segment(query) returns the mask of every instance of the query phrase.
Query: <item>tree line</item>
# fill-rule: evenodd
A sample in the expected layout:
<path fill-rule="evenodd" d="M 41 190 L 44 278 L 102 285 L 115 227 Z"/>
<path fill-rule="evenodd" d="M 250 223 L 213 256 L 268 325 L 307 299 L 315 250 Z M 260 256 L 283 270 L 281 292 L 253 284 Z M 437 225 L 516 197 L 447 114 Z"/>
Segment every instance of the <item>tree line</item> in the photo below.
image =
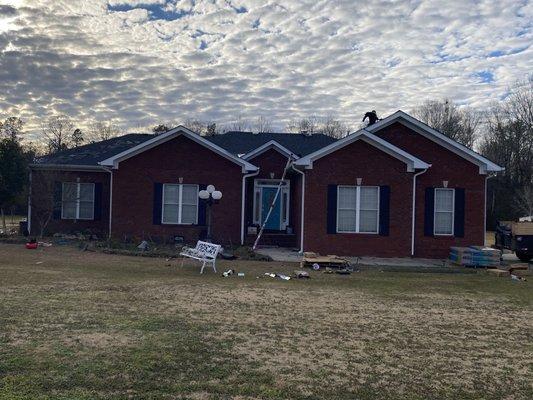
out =
<path fill-rule="evenodd" d="M 509 89 L 508 97 L 485 110 L 477 110 L 467 107 L 460 107 L 449 99 L 426 101 L 411 112 L 423 122 L 462 144 L 476 151 L 505 168 L 505 171 L 488 180 L 488 204 L 487 227 L 494 227 L 496 220 L 513 220 L 521 216 L 533 216 L 533 76 L 518 84 Z M 24 207 L 27 190 L 28 166 L 42 151 L 32 142 L 23 143 L 24 122 L 15 115 L 0 121 L 0 209 L 2 216 L 2 224 L 5 232 L 5 211 L 17 206 Z M 119 127 L 111 122 L 94 121 L 84 129 L 77 127 L 73 119 L 65 115 L 49 117 L 41 126 L 41 138 L 45 145 L 47 154 L 119 136 L 123 133 Z M 182 125 L 202 135 L 222 134 L 228 131 L 251 131 L 259 133 L 270 133 L 275 131 L 274 122 L 262 116 L 249 120 L 237 116 L 233 122 L 220 125 L 215 122 L 190 119 L 177 123 L 158 123 L 152 129 L 153 135 L 161 134 L 178 125 Z M 284 130 L 291 133 L 324 134 L 338 139 L 364 126 L 358 121 L 355 127 L 348 125 L 331 115 L 324 117 L 310 116 L 289 121 Z"/>

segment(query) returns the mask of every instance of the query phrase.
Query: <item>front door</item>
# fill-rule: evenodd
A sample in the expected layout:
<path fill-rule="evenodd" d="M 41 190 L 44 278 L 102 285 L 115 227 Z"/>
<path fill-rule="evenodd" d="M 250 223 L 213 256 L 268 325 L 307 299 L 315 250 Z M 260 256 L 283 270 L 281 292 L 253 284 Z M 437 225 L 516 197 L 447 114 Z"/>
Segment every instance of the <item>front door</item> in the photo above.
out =
<path fill-rule="evenodd" d="M 264 224 L 273 201 L 276 195 L 277 189 L 276 187 L 261 187 L 262 197 L 261 205 L 262 203 L 261 216 L 261 224 Z M 281 193 L 277 197 L 276 201 L 264 229 L 271 230 L 281 230 Z"/>

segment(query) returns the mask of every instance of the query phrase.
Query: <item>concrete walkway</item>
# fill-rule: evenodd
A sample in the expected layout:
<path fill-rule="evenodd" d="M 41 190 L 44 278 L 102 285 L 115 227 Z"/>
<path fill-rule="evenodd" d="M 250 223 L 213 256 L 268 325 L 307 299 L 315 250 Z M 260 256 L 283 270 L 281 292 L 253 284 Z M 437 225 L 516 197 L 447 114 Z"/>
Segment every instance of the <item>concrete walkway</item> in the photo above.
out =
<path fill-rule="evenodd" d="M 354 265 L 367 266 L 407 267 L 442 267 L 446 265 L 446 260 L 440 259 L 408 258 L 388 258 L 366 257 L 344 257 Z M 264 247 L 256 250 L 257 253 L 267 256 L 270 256 L 274 261 L 291 262 L 301 262 L 301 256 L 298 252 L 288 248 L 270 247 Z"/>

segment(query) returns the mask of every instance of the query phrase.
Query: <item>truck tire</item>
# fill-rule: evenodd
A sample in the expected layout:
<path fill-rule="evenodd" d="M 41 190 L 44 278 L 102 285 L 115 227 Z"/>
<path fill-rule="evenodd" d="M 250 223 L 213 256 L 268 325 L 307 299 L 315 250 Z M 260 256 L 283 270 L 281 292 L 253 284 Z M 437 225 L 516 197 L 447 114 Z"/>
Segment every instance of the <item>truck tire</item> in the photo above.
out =
<path fill-rule="evenodd" d="M 533 257 L 533 255 L 532 255 L 528 253 L 520 252 L 516 252 L 516 256 L 523 262 L 529 262 Z"/>

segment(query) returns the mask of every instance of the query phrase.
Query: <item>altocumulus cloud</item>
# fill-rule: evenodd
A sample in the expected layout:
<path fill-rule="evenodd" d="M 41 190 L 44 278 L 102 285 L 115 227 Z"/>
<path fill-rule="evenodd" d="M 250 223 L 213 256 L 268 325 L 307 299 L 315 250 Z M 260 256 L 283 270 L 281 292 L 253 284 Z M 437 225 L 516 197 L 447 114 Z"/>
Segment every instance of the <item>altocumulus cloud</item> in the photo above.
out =
<path fill-rule="evenodd" d="M 81 127 L 91 119 L 111 120 L 127 129 L 150 126 L 157 122 L 197 118 L 227 123 L 238 117 L 254 118 L 260 115 L 272 119 L 279 129 L 289 120 L 311 114 L 322 116 L 333 114 L 356 127 L 363 112 L 373 107 L 384 115 L 399 108 L 409 110 L 426 99 L 448 97 L 462 104 L 481 108 L 505 96 L 508 87 L 531 71 L 533 6 L 528 0 L 472 1 L 436 1 L 358 2 L 351 0 L 264 1 L 258 0 L 76 0 L 8 0 L 0 9 L 0 112 L 2 116 L 18 115 L 26 119 L 30 131 L 37 131 L 41 120 L 53 114 L 65 113 L 78 120 Z"/>

